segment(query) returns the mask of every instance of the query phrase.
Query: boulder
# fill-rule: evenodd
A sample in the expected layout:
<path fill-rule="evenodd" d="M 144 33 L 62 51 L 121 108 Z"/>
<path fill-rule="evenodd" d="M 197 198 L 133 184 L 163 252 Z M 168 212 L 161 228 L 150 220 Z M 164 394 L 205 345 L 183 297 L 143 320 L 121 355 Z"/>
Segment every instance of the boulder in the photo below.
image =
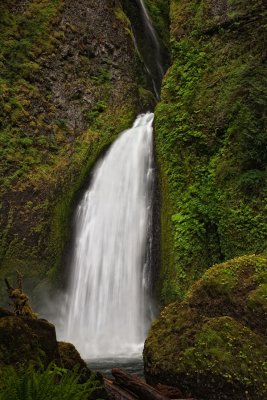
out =
<path fill-rule="evenodd" d="M 216 265 L 207 271 L 202 278 L 192 286 L 187 295 L 187 302 L 191 308 L 197 309 L 201 314 L 210 317 L 228 315 L 238 320 L 258 333 L 266 336 L 267 328 L 267 257 L 251 255 L 236 258 L 222 264 Z"/>
<path fill-rule="evenodd" d="M 79 370 L 88 369 L 87 365 L 83 359 L 81 357 L 79 353 L 73 344 L 66 342 L 58 342 L 58 347 L 62 364 L 63 367 L 67 369 L 73 369 L 78 366 Z"/>
<path fill-rule="evenodd" d="M 93 376 L 99 383 L 102 388 L 98 389 L 91 395 L 90 399 L 94 400 L 95 399 L 106 399 L 107 395 L 106 391 L 104 387 L 104 381 L 103 377 L 99 372 L 93 373 L 88 367 L 85 361 L 81 357 L 79 353 L 73 344 L 65 342 L 58 342 L 58 346 L 62 367 L 71 370 L 77 368 L 81 374 L 80 383 L 83 383 L 89 379 Z"/>
<path fill-rule="evenodd" d="M 79 383 L 83 383 L 93 377 L 99 387 L 90 397 L 91 400 L 107 398 L 102 375 L 98 373 L 93 374 L 72 344 L 63 342 L 57 342 L 56 335 L 55 326 L 43 319 L 35 319 L 18 316 L 0 307 L 0 368 L 6 366 L 22 366 L 26 368 L 29 364 L 39 367 L 47 367 L 51 362 L 55 362 L 59 366 L 69 370 L 78 369 L 81 375 Z"/>
<path fill-rule="evenodd" d="M 38 365 L 42 365 L 46 366 L 53 361 L 60 362 L 55 330 L 54 326 L 46 321 L 42 320 L 35 320 L 28 318 L 24 318 L 13 315 L 4 316 L 5 312 L 1 309 L 0 326 L 0 365 L 16 365 L 20 364 L 27 365 L 31 363 Z"/>
<path fill-rule="evenodd" d="M 266 311 L 267 261 L 266 257 L 253 255 L 236 258 L 228 262 L 213 267 L 190 289 L 184 302 L 175 302 L 165 308 L 162 312 L 159 320 L 154 323 L 145 344 L 144 353 L 145 375 L 148 383 L 153 384 L 161 383 L 179 388 L 188 395 L 207 400 L 233 399 L 238 400 L 250 399 L 257 400 L 263 400 L 267 398 L 267 338 L 266 333 L 267 315 Z"/>

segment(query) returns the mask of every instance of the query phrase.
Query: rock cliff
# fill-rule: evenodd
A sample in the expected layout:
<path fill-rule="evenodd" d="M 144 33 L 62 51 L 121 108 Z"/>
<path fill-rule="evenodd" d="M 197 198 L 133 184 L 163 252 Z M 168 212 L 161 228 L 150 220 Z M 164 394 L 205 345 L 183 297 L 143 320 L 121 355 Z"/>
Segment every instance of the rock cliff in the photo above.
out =
<path fill-rule="evenodd" d="M 77 192 L 88 178 L 89 171 L 98 156 L 114 139 L 120 131 L 128 127 L 139 110 L 147 106 L 147 101 L 151 101 L 151 95 L 141 86 L 145 83 L 144 70 L 134 47 L 130 24 L 119 3 L 111 0 L 103 0 L 99 7 L 99 1 L 91 0 L 72 1 L 68 0 L 2 0 L 0 7 L 0 44 L 1 48 L 0 65 L 1 70 L 0 87 L 0 151 L 1 155 L 0 178 L 1 182 L 0 197 L 1 206 L 0 219 L 0 256 L 1 270 L 0 277 L 12 275 L 16 267 L 28 277 L 28 290 L 50 280 L 55 280 L 65 244 L 68 239 L 71 213 Z"/>
<path fill-rule="evenodd" d="M 264 31 L 266 20 L 266 9 L 263 1 L 235 0 L 170 0 L 172 64 L 164 78 L 161 101 L 156 108 L 155 126 L 157 160 L 159 164 L 162 200 L 162 301 L 166 303 L 183 296 L 190 284 L 200 277 L 204 270 L 215 263 L 240 255 L 266 251 L 267 242 L 266 185 L 266 151 L 267 141 L 265 108 L 267 99 L 266 86 L 266 37 Z"/>

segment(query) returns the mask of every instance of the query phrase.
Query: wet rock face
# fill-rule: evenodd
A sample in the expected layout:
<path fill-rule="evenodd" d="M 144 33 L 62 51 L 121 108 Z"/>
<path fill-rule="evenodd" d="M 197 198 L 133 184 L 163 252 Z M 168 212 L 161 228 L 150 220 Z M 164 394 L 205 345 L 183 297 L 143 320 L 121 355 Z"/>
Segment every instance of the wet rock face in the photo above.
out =
<path fill-rule="evenodd" d="M 26 7 L 30 2 L 32 0 L 18 0 L 11 6 L 11 10 L 16 13 L 20 13 L 25 11 Z"/>
<path fill-rule="evenodd" d="M 244 400 L 245 398 L 259 400 L 264 400 L 267 395 L 266 383 L 267 379 L 266 359 L 267 355 L 266 336 L 267 310 L 266 294 L 267 280 L 267 258 L 259 256 L 244 256 L 213 267 L 193 286 L 182 303 L 176 302 L 166 307 L 163 311 L 159 320 L 153 325 L 146 342 L 144 352 L 145 374 L 149 384 L 160 383 L 178 387 L 185 393 L 191 394 L 197 398 L 204 398 L 208 400 L 233 399 Z"/>
<path fill-rule="evenodd" d="M 226 14 L 227 10 L 227 0 L 211 0 L 210 2 L 211 8 L 211 12 L 213 16 L 221 16 Z"/>
<path fill-rule="evenodd" d="M 105 0 L 99 8 L 99 2 L 92 0 L 86 0 L 74 2 L 70 0 L 65 0 L 56 28 L 62 36 L 59 41 L 59 46 L 54 55 L 44 63 L 43 79 L 45 83 L 45 88 L 52 91 L 58 118 L 66 119 L 74 134 L 83 131 L 87 126 L 83 111 L 94 104 L 99 98 L 96 87 L 86 85 L 92 76 L 97 80 L 98 75 L 105 70 L 114 85 L 112 96 L 115 103 L 118 98 L 124 82 L 134 80 L 133 74 L 135 68 L 132 55 L 131 42 L 125 33 L 124 28 L 116 19 L 111 1 Z"/>
<path fill-rule="evenodd" d="M 227 13 L 229 8 L 228 1 L 226 0 L 210 0 L 206 1 L 203 1 L 203 15 L 205 18 L 206 22 L 208 21 L 210 25 L 219 25 L 226 22 L 229 19 Z"/>

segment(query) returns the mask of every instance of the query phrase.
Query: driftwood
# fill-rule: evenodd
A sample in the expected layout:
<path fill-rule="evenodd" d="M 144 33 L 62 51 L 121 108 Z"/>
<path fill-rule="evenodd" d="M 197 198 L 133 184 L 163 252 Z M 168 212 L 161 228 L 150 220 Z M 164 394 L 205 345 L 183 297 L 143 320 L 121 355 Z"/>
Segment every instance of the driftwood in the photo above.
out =
<path fill-rule="evenodd" d="M 19 316 L 24 316 L 35 319 L 37 318 L 37 316 L 33 311 L 29 303 L 29 299 L 27 295 L 22 291 L 23 275 L 19 272 L 17 270 L 17 288 L 12 287 L 9 282 L 8 279 L 5 279 L 6 287 L 7 285 L 7 290 L 9 297 L 12 301 L 14 310 L 14 313 Z"/>
<path fill-rule="evenodd" d="M 105 378 L 104 379 L 104 384 L 106 391 L 108 395 L 108 399 L 111 400 L 136 400 L 139 398 L 134 395 L 124 390 L 115 384 L 114 383 L 114 382 Z"/>
<path fill-rule="evenodd" d="M 112 368 L 112 375 L 114 376 L 115 380 L 114 384 L 117 385 L 124 390 L 133 394 L 137 396 L 137 399 L 148 400 L 168 400 L 168 398 L 162 395 L 155 389 L 147 384 L 139 378 L 126 372 L 121 369 L 117 368 Z"/>

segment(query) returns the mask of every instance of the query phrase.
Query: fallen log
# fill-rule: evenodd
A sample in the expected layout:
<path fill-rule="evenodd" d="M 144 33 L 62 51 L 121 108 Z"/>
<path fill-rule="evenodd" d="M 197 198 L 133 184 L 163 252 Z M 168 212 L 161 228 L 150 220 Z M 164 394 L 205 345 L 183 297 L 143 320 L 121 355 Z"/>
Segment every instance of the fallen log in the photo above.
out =
<path fill-rule="evenodd" d="M 134 395 L 130 394 L 126 391 L 122 389 L 116 385 L 111 381 L 105 378 L 104 379 L 104 384 L 106 391 L 108 395 L 108 399 L 111 400 L 138 400 L 138 398 Z"/>
<path fill-rule="evenodd" d="M 112 374 L 115 379 L 114 385 L 115 384 L 124 389 L 138 396 L 138 399 L 145 400 L 168 400 L 168 398 L 159 393 L 157 390 L 147 384 L 137 376 L 129 374 L 121 369 L 117 368 L 112 368 Z"/>

